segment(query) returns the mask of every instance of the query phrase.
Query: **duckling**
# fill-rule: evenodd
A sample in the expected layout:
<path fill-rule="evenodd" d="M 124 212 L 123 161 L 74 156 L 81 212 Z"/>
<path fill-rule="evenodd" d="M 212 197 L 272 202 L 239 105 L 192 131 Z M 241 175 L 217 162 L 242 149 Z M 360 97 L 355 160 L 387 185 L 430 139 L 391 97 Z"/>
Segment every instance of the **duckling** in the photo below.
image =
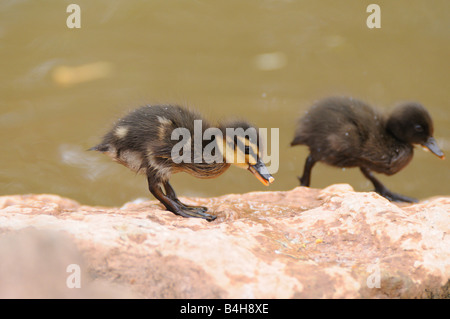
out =
<path fill-rule="evenodd" d="M 231 121 L 220 124 L 216 129 L 197 112 L 177 105 L 148 105 L 136 109 L 117 121 L 99 144 L 89 149 L 101 152 L 109 156 L 115 161 L 127 167 L 136 173 L 146 175 L 150 192 L 164 205 L 167 210 L 184 217 L 195 217 L 213 221 L 217 216 L 206 213 L 207 207 L 186 205 L 179 200 L 169 181 L 172 174 L 180 172 L 185 172 L 199 178 L 213 178 L 222 174 L 233 164 L 249 170 L 253 174 L 266 186 L 274 181 L 261 159 L 261 147 L 256 127 L 244 121 Z M 178 141 L 182 134 L 187 134 L 188 138 Z M 227 134 L 229 129 L 233 130 L 236 134 Z M 247 134 L 249 130 L 256 134 Z M 201 138 L 198 143 L 198 134 Z"/>
<path fill-rule="evenodd" d="M 371 181 L 377 193 L 392 201 L 405 202 L 417 202 L 416 199 L 391 192 L 374 176 L 373 172 L 389 175 L 395 174 L 407 165 L 413 157 L 413 148 L 415 144 L 421 145 L 442 159 L 445 157 L 433 136 L 433 125 L 431 117 L 427 111 L 421 104 L 414 102 L 408 102 L 398 105 L 388 117 L 385 116 L 367 104 L 357 99 L 342 97 L 331 97 L 318 102 L 299 120 L 291 146 L 300 145 L 308 145 L 310 153 L 305 162 L 303 175 L 299 179 L 301 186 L 309 186 L 313 166 L 320 161 L 332 166 L 341 167 L 359 167 L 363 175 Z"/>

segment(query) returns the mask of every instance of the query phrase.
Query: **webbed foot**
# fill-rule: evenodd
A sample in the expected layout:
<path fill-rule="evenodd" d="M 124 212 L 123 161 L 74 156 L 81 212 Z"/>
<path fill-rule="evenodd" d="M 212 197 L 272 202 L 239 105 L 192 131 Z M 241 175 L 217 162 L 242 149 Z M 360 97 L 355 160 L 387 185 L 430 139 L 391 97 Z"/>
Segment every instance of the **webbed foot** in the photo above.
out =
<path fill-rule="evenodd" d="M 382 189 L 384 190 L 376 190 L 376 192 L 387 199 L 391 201 L 398 202 L 418 203 L 418 200 L 414 198 L 409 197 L 399 194 L 392 192 L 391 191 L 387 189 Z"/>

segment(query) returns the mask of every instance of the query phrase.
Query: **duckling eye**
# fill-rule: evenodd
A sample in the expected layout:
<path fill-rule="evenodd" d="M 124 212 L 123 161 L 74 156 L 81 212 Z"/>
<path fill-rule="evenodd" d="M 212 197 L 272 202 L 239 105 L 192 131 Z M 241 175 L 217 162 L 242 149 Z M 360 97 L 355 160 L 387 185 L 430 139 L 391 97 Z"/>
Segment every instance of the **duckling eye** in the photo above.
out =
<path fill-rule="evenodd" d="M 420 133 L 424 131 L 423 127 L 421 125 L 417 124 L 417 126 L 416 124 L 414 128 L 415 130 L 415 131 Z"/>

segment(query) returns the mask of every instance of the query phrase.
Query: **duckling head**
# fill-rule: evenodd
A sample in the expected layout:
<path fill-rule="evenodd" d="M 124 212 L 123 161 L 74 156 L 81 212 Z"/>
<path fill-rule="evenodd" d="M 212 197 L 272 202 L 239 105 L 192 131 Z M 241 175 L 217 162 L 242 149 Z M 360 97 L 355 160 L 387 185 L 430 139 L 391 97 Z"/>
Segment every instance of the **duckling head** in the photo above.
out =
<path fill-rule="evenodd" d="M 243 121 L 234 121 L 226 124 L 222 124 L 220 128 L 223 134 L 222 144 L 219 140 L 219 149 L 225 162 L 250 171 L 254 176 L 266 186 L 270 184 L 274 181 L 274 177 L 272 177 L 262 160 L 262 142 L 259 136 L 258 130 L 253 126 Z"/>
<path fill-rule="evenodd" d="M 439 147 L 433 135 L 433 123 L 431 117 L 426 109 L 421 104 L 414 102 L 409 102 L 397 106 L 391 114 L 387 122 L 387 130 L 391 132 L 395 137 L 401 141 L 412 144 L 417 144 L 421 145 L 443 160 L 446 157 Z"/>

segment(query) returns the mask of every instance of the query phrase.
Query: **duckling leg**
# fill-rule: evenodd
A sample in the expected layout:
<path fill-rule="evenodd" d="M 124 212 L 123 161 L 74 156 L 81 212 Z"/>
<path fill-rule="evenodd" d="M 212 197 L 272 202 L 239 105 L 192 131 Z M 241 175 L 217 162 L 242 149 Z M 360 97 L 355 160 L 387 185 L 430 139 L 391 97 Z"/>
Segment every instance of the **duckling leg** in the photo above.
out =
<path fill-rule="evenodd" d="M 163 183 L 164 188 L 167 196 L 174 201 L 180 205 L 184 207 L 182 208 L 193 210 L 195 211 L 200 210 L 203 212 L 205 212 L 209 209 L 207 207 L 201 206 L 195 206 L 187 205 L 183 203 L 178 199 L 176 194 L 170 183 L 167 181 Z"/>
<path fill-rule="evenodd" d="M 310 185 L 311 173 L 312 169 L 316 162 L 316 161 L 312 156 L 310 153 L 307 158 L 304 167 L 303 177 L 298 177 L 301 186 L 304 186 L 309 187 Z"/>
<path fill-rule="evenodd" d="M 163 192 L 160 185 L 160 182 L 152 176 L 148 176 L 148 181 L 149 189 L 152 194 L 156 198 L 166 207 L 166 209 L 172 212 L 177 215 L 185 217 L 191 217 L 202 218 L 211 221 L 217 217 L 203 212 L 201 209 L 195 210 L 191 208 L 187 208 L 178 201 L 178 202 L 172 199 L 165 194 Z"/>
<path fill-rule="evenodd" d="M 402 202 L 416 203 L 419 200 L 412 198 L 392 192 L 388 189 L 377 179 L 375 177 L 370 170 L 364 167 L 360 167 L 360 169 L 364 176 L 370 180 L 373 184 L 377 193 L 391 201 Z"/>

